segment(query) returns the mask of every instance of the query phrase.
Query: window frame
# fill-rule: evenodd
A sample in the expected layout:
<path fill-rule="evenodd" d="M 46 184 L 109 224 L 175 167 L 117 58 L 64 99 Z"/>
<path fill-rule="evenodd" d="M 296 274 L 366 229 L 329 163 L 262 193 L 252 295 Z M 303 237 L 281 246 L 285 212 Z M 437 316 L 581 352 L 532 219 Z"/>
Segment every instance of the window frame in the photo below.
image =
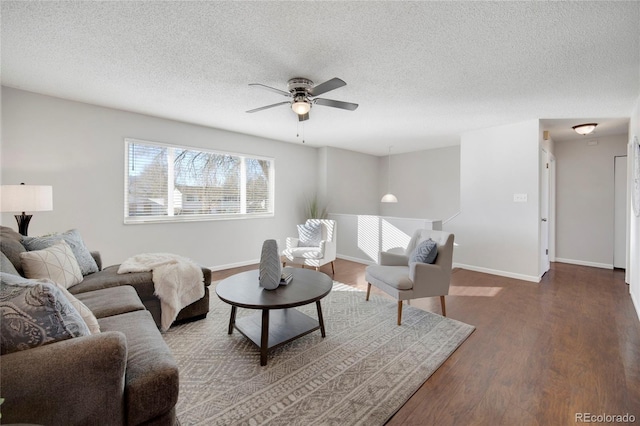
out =
<path fill-rule="evenodd" d="M 271 157 L 235 152 L 206 149 L 206 148 L 159 142 L 126 137 L 124 137 L 124 198 L 123 206 L 124 224 L 167 223 L 179 223 L 199 221 L 210 221 L 267 218 L 275 216 L 275 159 Z M 269 161 L 268 195 L 270 202 L 270 212 L 246 213 L 202 214 L 193 214 L 175 215 L 171 214 L 150 216 L 129 216 L 129 170 L 131 166 L 129 157 L 131 144 L 139 144 L 162 148 L 169 148 L 200 152 L 210 154 L 237 157 L 241 158 L 241 173 L 246 174 L 246 159 Z M 246 177 L 241 179 L 245 186 L 240 188 L 240 192 L 246 199 Z M 247 200 L 240 199 L 241 208 L 246 210 Z"/>

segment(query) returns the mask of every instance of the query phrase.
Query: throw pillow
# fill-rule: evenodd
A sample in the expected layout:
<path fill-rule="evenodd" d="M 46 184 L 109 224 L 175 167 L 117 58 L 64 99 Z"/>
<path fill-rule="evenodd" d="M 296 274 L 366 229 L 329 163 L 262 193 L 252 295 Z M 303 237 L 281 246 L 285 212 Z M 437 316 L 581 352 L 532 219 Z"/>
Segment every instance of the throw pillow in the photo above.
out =
<path fill-rule="evenodd" d="M 20 275 L 18 271 L 16 269 L 11 261 L 7 258 L 3 252 L 0 252 L 0 271 L 8 273 L 15 275 Z"/>
<path fill-rule="evenodd" d="M 97 319 L 93 313 L 83 302 L 79 300 L 73 295 L 63 286 L 48 279 L 27 279 L 22 277 L 17 274 L 11 274 L 3 271 L 2 276 L 2 280 L 5 284 L 16 285 L 23 285 L 40 283 L 52 285 L 57 287 L 71 304 L 78 312 L 86 324 L 91 334 L 101 333 Z"/>
<path fill-rule="evenodd" d="M 69 245 L 81 269 L 82 275 L 98 272 L 98 267 L 94 259 L 85 244 L 78 230 L 72 229 L 61 234 L 57 234 L 38 237 L 33 237 L 23 236 L 22 243 L 28 251 L 41 250 L 50 247 L 62 239 Z"/>
<path fill-rule="evenodd" d="M 318 247 L 322 238 L 322 228 L 320 223 L 311 223 L 307 224 L 297 225 L 299 237 L 298 247 Z"/>
<path fill-rule="evenodd" d="M 63 286 L 52 281 L 46 280 L 57 287 L 64 295 L 70 303 L 79 313 L 86 324 L 91 334 L 96 334 L 100 333 L 100 329 L 98 321 L 94 314 L 83 302 L 79 300 L 73 295 Z"/>
<path fill-rule="evenodd" d="M 57 244 L 42 250 L 24 252 L 20 254 L 22 262 L 22 267 L 25 277 L 37 279 L 46 278 L 51 280 L 68 288 L 82 281 L 83 277 L 76 259 L 67 243 L 61 239 Z"/>
<path fill-rule="evenodd" d="M 78 312 L 55 285 L 47 283 L 30 281 L 20 277 L 0 272 L 0 310 L 1 314 L 0 329 L 0 354 L 6 354 L 31 348 L 71 338 L 89 335 L 90 331 Z M 15 282 L 21 278 L 22 282 Z"/>
<path fill-rule="evenodd" d="M 420 242 L 412 252 L 410 256 L 410 262 L 417 262 L 433 264 L 437 256 L 437 243 L 430 238 L 421 242 Z"/>

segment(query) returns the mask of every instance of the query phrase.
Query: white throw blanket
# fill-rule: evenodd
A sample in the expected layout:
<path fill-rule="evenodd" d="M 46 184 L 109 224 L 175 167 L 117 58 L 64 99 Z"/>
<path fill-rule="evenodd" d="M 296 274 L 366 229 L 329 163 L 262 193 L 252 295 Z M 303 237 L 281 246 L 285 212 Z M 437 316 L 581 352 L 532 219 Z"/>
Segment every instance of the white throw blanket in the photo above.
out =
<path fill-rule="evenodd" d="M 140 272 L 151 271 L 155 290 L 154 294 L 160 299 L 161 309 L 161 331 L 166 331 L 174 321 L 181 309 L 204 297 L 205 291 L 203 283 L 204 279 L 202 269 L 190 259 L 173 254 L 165 253 L 148 253 L 134 256 L 128 259 L 119 266 L 118 273 Z"/>

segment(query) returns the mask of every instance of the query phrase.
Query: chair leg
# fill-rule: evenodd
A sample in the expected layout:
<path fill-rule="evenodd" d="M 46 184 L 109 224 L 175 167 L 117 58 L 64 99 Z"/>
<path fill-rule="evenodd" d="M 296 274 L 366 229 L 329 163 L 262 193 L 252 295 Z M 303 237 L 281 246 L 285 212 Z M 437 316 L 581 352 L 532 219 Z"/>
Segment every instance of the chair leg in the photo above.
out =
<path fill-rule="evenodd" d="M 402 315 L 402 305 L 403 303 L 400 299 L 398 302 L 398 310 L 397 325 L 399 326 L 401 325 Z"/>
<path fill-rule="evenodd" d="M 445 296 L 440 296 L 441 305 L 442 311 L 442 315 L 446 317 L 446 309 L 445 300 Z"/>
<path fill-rule="evenodd" d="M 372 284 L 368 283 L 366 297 L 366 301 L 370 300 L 369 299 L 371 287 L 371 285 Z"/>
<path fill-rule="evenodd" d="M 335 272 L 334 263 L 332 260 L 331 264 L 332 268 L 332 275 L 335 276 Z"/>

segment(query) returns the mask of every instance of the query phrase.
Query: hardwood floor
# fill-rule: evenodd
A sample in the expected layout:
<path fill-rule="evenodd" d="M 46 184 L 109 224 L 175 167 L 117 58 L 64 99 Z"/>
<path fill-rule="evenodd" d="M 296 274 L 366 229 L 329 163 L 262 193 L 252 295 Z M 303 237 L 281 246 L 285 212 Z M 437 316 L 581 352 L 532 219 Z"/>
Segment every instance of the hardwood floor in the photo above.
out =
<path fill-rule="evenodd" d="M 391 419 L 389 425 L 576 425 L 576 413 L 589 413 L 593 415 L 633 415 L 640 424 L 640 323 L 624 281 L 624 272 L 557 263 L 552 263 L 551 269 L 539 284 L 459 269 L 453 272 L 450 293 L 446 300 L 448 317 L 473 325 L 477 329 Z M 336 273 L 334 279 L 366 291 L 364 276 L 365 265 L 338 259 L 335 265 Z M 411 301 L 411 305 L 440 314 L 439 297 Z M 213 279 L 218 280 L 242 270 L 255 269 L 255 265 L 250 267 L 214 272 Z M 331 274 L 331 266 L 327 265 L 321 271 Z M 373 287 L 372 292 L 383 294 Z"/>

